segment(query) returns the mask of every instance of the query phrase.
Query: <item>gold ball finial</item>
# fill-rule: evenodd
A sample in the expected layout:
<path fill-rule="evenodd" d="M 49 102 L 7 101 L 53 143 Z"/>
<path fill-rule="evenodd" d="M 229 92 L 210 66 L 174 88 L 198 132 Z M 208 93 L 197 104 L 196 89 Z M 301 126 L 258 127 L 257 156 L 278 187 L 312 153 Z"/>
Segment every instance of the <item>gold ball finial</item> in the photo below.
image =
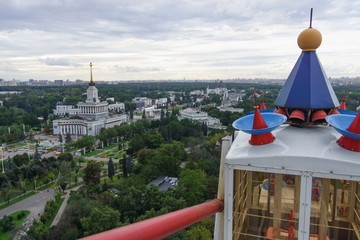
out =
<path fill-rule="evenodd" d="M 304 51 L 316 51 L 316 49 L 320 46 L 322 41 L 322 37 L 321 33 L 317 30 L 313 28 L 309 27 L 311 28 L 306 29 L 300 33 L 297 40 L 298 44 L 299 47 Z"/>

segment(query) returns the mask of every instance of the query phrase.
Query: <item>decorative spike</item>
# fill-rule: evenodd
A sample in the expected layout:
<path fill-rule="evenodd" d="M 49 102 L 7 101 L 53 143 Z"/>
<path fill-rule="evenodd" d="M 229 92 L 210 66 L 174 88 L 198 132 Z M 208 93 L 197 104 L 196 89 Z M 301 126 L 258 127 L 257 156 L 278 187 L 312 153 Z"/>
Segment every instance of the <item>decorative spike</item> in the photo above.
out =
<path fill-rule="evenodd" d="M 360 114 L 359 112 L 353 121 L 347 129 L 348 131 L 356 134 L 360 134 Z"/>
<path fill-rule="evenodd" d="M 339 107 L 339 109 L 343 110 L 347 110 L 346 109 L 345 101 L 347 93 L 347 89 L 346 88 L 342 103 L 341 104 Z"/>
<path fill-rule="evenodd" d="M 254 95 L 255 107 L 254 106 L 255 110 L 258 106 L 257 106 L 256 93 L 254 91 Z"/>
<path fill-rule="evenodd" d="M 263 100 L 262 96 L 262 92 L 260 90 L 261 103 L 260 110 L 266 110 L 266 107 Z"/>
<path fill-rule="evenodd" d="M 249 143 L 253 145 L 262 145 L 270 143 L 274 141 L 276 139 L 275 138 L 270 131 L 269 133 L 262 134 L 260 135 L 256 135 L 252 134 Z M 256 100 L 256 95 L 254 92 L 255 102 L 255 110 L 253 124 L 253 129 L 263 129 L 268 127 L 268 126 L 262 116 L 258 108 Z"/>
<path fill-rule="evenodd" d="M 338 145 L 348 150 L 359 152 L 360 152 L 360 141 L 349 137 L 350 136 L 343 136 L 337 140 Z M 360 134 L 360 113 L 358 113 L 354 120 L 353 120 L 349 126 L 346 130 L 349 132 L 356 134 Z"/>
<path fill-rule="evenodd" d="M 268 127 L 268 126 L 262 116 L 257 106 L 255 106 L 255 110 L 253 124 L 253 129 L 263 129 Z"/>

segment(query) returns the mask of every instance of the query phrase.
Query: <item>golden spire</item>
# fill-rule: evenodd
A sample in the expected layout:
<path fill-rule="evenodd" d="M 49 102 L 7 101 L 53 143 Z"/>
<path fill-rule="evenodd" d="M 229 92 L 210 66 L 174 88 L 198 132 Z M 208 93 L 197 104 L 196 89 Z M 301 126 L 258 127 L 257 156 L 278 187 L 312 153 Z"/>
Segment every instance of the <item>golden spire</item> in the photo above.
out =
<path fill-rule="evenodd" d="M 91 77 L 90 81 L 89 86 L 95 86 L 95 83 L 93 82 L 92 67 L 93 66 L 91 62 L 90 63 L 90 77 Z"/>

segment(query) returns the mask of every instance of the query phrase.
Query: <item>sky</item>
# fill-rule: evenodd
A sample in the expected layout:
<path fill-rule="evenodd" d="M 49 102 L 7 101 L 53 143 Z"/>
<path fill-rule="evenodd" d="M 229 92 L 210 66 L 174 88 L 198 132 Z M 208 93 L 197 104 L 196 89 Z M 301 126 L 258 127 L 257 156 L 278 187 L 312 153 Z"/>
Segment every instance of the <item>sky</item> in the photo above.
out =
<path fill-rule="evenodd" d="M 118 81 L 123 80 L 167 80 L 196 79 L 201 80 L 247 78 L 261 78 L 286 79 L 301 53 L 297 43 L 297 38 L 300 32 L 309 27 L 310 7 L 314 8 L 313 21 L 312 26 L 321 32 L 323 40 L 321 46 L 316 50 L 325 71 L 329 77 L 351 77 L 360 76 L 360 1 L 348 0 L 305 0 L 299 1 L 275 0 L 105 0 L 0 0 L 0 78 L 7 80 L 15 79 L 24 81 L 29 79 L 46 80 L 64 80 L 89 79 L 89 62 L 93 63 L 94 80 Z"/>

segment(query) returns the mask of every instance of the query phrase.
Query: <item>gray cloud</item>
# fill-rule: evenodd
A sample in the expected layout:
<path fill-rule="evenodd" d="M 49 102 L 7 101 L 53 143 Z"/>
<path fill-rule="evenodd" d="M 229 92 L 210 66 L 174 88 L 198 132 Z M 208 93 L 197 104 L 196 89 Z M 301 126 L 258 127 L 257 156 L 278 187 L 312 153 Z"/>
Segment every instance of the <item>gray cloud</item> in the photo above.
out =
<path fill-rule="evenodd" d="M 126 72 L 146 72 L 157 71 L 161 71 L 161 69 L 156 67 L 146 68 L 142 68 L 134 66 L 126 66 L 125 69 Z"/>
<path fill-rule="evenodd" d="M 43 59 L 39 59 L 39 61 L 45 63 L 46 65 L 53 66 L 72 66 L 76 67 L 81 65 L 78 64 L 75 64 L 70 62 L 68 59 L 64 58 L 47 58 Z"/>
<path fill-rule="evenodd" d="M 360 52 L 360 47 L 351 40 L 360 36 L 360 18 L 358 14 L 360 2 L 348 0 L 344 1 L 321 1 L 251 0 L 234 1 L 230 0 L 180 0 L 176 1 L 164 0 L 135 0 L 129 1 L 107 0 L 31 0 L 14 0 L 10 1 L 0 0 L 0 61 L 11 63 L 12 69 L 28 69 L 28 75 L 35 75 L 44 78 L 60 78 L 59 71 L 52 71 L 50 67 L 63 66 L 66 71 L 61 72 L 62 76 L 78 78 L 86 77 L 87 72 L 77 67 L 93 62 L 98 66 L 98 75 L 105 76 L 109 79 L 120 79 L 118 73 L 124 73 L 127 78 L 168 78 L 180 76 L 201 78 L 201 76 L 208 77 L 208 73 L 218 74 L 215 78 L 222 75 L 222 67 L 233 67 L 232 77 L 256 77 L 257 71 L 244 71 L 243 66 L 255 66 L 262 69 L 262 74 L 268 73 L 270 78 L 274 73 L 275 64 L 287 65 L 290 56 L 296 56 L 300 53 L 295 41 L 300 31 L 308 27 L 310 7 L 314 7 L 313 26 L 323 32 L 324 42 L 320 50 L 328 53 L 335 50 L 332 46 L 336 45 L 336 52 L 344 52 L 344 63 L 355 65 L 358 54 L 354 56 L 346 53 Z M 350 69 L 352 75 L 356 75 L 359 68 L 355 66 L 344 67 L 338 64 L 337 54 L 327 54 L 330 74 L 351 74 L 338 69 Z M 4 77 L 11 78 L 16 77 L 16 71 L 7 71 L 3 68 L 2 73 Z M 108 66 L 124 66 L 124 60 L 129 65 L 118 71 Z M 48 71 L 40 74 L 38 70 L 45 63 Z M 237 63 L 241 71 L 236 72 Z M 285 68 L 284 76 L 289 75 Z"/>

